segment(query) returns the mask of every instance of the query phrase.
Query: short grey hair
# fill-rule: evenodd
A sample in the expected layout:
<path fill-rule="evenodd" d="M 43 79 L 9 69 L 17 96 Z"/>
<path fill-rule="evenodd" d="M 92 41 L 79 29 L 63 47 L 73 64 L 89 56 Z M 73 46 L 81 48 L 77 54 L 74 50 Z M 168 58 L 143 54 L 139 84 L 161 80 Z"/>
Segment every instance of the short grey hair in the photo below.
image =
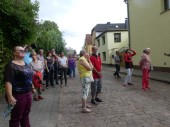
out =
<path fill-rule="evenodd" d="M 80 56 L 81 58 L 86 51 L 85 50 L 81 50 L 80 52 Z"/>
<path fill-rule="evenodd" d="M 150 53 L 151 48 L 150 50 L 150 48 L 145 48 L 143 51 L 143 53 Z"/>

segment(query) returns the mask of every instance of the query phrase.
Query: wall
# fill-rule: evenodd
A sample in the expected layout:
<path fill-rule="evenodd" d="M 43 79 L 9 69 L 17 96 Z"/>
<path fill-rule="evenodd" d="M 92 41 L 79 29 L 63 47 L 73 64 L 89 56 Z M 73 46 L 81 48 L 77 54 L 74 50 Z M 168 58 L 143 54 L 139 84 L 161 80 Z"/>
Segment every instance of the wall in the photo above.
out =
<path fill-rule="evenodd" d="M 110 32 L 106 32 L 104 35 L 105 35 L 105 45 L 102 45 L 102 37 L 103 35 L 98 38 L 96 39 L 100 39 L 100 47 L 98 47 L 98 51 L 101 55 L 102 63 L 107 64 L 113 64 L 114 62 L 112 56 L 113 55 L 114 55 L 116 50 L 121 49 L 123 47 L 127 47 L 128 45 L 128 31 L 114 31 Z M 114 42 L 114 33 L 121 33 L 121 42 L 117 43 Z M 106 52 L 106 61 L 103 61 L 103 59 L 102 52 Z"/>
<path fill-rule="evenodd" d="M 162 13 L 163 9 L 163 0 L 129 0 L 129 6 L 130 32 L 131 48 L 135 50 L 137 54 L 134 58 L 134 65 L 138 65 L 140 58 L 142 54 L 142 50 L 147 47 L 151 47 L 151 58 L 153 66 L 161 68 L 166 68 L 164 69 L 170 68 L 170 57 L 164 55 L 164 53 L 170 53 L 170 35 L 169 37 L 170 29 L 170 25 L 169 27 L 170 19 L 170 11 L 169 11 Z"/>

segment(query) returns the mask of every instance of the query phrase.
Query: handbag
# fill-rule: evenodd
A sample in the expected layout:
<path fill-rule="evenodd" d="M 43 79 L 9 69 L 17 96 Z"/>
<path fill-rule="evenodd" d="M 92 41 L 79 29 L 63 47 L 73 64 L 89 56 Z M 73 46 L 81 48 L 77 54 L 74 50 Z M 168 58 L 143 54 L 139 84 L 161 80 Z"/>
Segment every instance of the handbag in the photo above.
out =
<path fill-rule="evenodd" d="M 89 83 L 94 82 L 94 80 L 92 76 L 91 74 L 91 76 L 85 77 L 85 83 Z"/>

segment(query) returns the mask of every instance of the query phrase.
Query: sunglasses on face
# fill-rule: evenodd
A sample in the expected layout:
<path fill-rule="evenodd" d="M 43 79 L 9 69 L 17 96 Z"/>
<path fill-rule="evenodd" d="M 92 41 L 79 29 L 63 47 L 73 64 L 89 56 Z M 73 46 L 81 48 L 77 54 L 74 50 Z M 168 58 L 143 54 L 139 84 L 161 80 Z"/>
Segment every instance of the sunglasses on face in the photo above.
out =
<path fill-rule="evenodd" d="M 19 53 L 25 53 L 24 50 L 18 50 Z"/>

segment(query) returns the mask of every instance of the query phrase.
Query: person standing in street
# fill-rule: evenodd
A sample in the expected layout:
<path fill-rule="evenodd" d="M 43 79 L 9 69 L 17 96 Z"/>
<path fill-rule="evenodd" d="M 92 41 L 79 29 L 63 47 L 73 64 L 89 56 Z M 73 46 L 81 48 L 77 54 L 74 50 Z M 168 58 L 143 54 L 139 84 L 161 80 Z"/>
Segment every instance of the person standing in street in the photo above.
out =
<path fill-rule="evenodd" d="M 28 66 L 30 64 L 32 60 L 31 53 L 35 53 L 34 49 L 30 46 L 26 46 L 28 45 L 24 46 L 25 55 L 24 56 L 24 61 Z"/>
<path fill-rule="evenodd" d="M 116 56 L 115 54 L 114 59 L 115 63 L 114 63 L 116 71 L 115 70 L 114 77 L 116 78 L 120 78 L 119 71 L 120 73 L 120 65 L 121 59 L 118 51 L 116 51 Z"/>
<path fill-rule="evenodd" d="M 38 60 L 37 55 L 36 53 L 32 53 L 31 55 L 33 60 L 30 64 L 30 66 L 33 72 L 33 79 L 32 79 L 34 86 L 36 89 L 37 93 L 35 94 L 34 95 L 34 99 L 35 101 L 39 101 L 39 100 L 44 98 L 41 96 L 42 92 L 42 83 L 43 79 L 42 76 L 43 78 L 42 72 L 43 74 L 43 69 L 44 69 L 42 61 Z"/>
<path fill-rule="evenodd" d="M 5 69 L 4 76 L 5 85 L 6 97 L 7 101 L 9 105 L 13 105 L 14 107 L 11 112 L 11 115 L 9 123 L 9 127 L 30 127 L 29 115 L 31 110 L 32 100 L 32 92 L 34 92 L 35 94 L 36 91 L 33 84 L 32 85 L 32 80 L 33 72 L 29 66 L 24 62 L 24 48 L 20 46 L 17 46 L 13 48 L 13 57 L 14 59 L 7 64 Z"/>
<path fill-rule="evenodd" d="M 54 60 L 54 78 L 57 86 L 59 83 L 58 82 L 59 68 L 58 58 L 58 54 L 56 54 L 55 49 L 52 49 L 51 52 L 52 53 L 52 57 Z"/>
<path fill-rule="evenodd" d="M 125 78 L 123 86 L 132 85 L 134 84 L 132 84 L 132 80 L 133 66 L 133 61 L 132 57 L 137 54 L 136 53 L 134 50 L 128 49 L 127 48 L 125 55 L 124 54 L 125 67 L 127 71 L 127 74 Z"/>
<path fill-rule="evenodd" d="M 99 56 L 98 55 L 97 48 L 98 47 L 94 46 L 92 48 L 92 55 L 90 57 L 91 62 L 93 66 L 93 70 L 92 72 L 94 80 L 95 81 L 91 83 L 91 96 L 92 94 L 91 103 L 95 105 L 99 104 L 96 102 L 103 102 L 102 100 L 98 98 L 98 94 L 101 92 L 100 87 L 101 89 L 100 84 L 101 86 L 100 80 L 102 77 L 102 71 L 101 60 Z"/>
<path fill-rule="evenodd" d="M 50 81 L 50 86 L 55 87 L 54 84 L 53 73 L 54 75 L 54 65 L 53 67 L 54 61 L 52 57 L 51 51 L 48 51 L 46 55 L 47 56 L 46 59 L 46 63 L 47 67 L 45 72 L 46 74 L 46 86 L 47 90 L 49 87 L 49 83 Z"/>
<path fill-rule="evenodd" d="M 76 63 L 74 57 L 71 55 L 69 55 L 68 60 L 68 65 L 70 73 L 69 71 L 69 77 L 72 78 L 70 77 L 75 77 L 75 71 Z"/>
<path fill-rule="evenodd" d="M 145 92 L 146 89 L 150 89 L 149 84 L 149 73 L 152 69 L 151 60 L 149 54 L 150 56 L 150 48 L 145 48 L 143 51 L 143 55 L 141 57 L 140 64 L 139 62 L 140 67 L 142 70 L 142 88 Z"/>
<path fill-rule="evenodd" d="M 64 74 L 65 86 L 67 86 L 67 74 L 68 64 L 68 60 L 66 56 L 64 56 L 64 52 L 61 52 L 59 59 L 59 63 L 60 73 L 60 82 L 62 87 L 63 81 L 63 76 Z"/>
<path fill-rule="evenodd" d="M 81 50 L 80 53 L 80 57 L 78 63 L 78 69 L 79 73 L 82 86 L 82 112 L 85 113 L 89 113 L 93 110 L 88 109 L 92 107 L 86 103 L 88 95 L 91 82 L 88 82 L 86 79 L 86 78 L 91 76 L 92 78 L 92 72 L 93 66 L 90 60 L 90 56 L 87 54 L 85 50 Z"/>
<path fill-rule="evenodd" d="M 46 68 L 45 62 L 44 53 L 43 49 L 39 49 L 37 56 L 37 59 L 41 61 L 42 61 L 43 67 L 42 75 L 44 78 L 45 66 Z M 46 84 L 42 83 L 42 91 L 46 90 L 45 89 L 45 85 Z"/>

